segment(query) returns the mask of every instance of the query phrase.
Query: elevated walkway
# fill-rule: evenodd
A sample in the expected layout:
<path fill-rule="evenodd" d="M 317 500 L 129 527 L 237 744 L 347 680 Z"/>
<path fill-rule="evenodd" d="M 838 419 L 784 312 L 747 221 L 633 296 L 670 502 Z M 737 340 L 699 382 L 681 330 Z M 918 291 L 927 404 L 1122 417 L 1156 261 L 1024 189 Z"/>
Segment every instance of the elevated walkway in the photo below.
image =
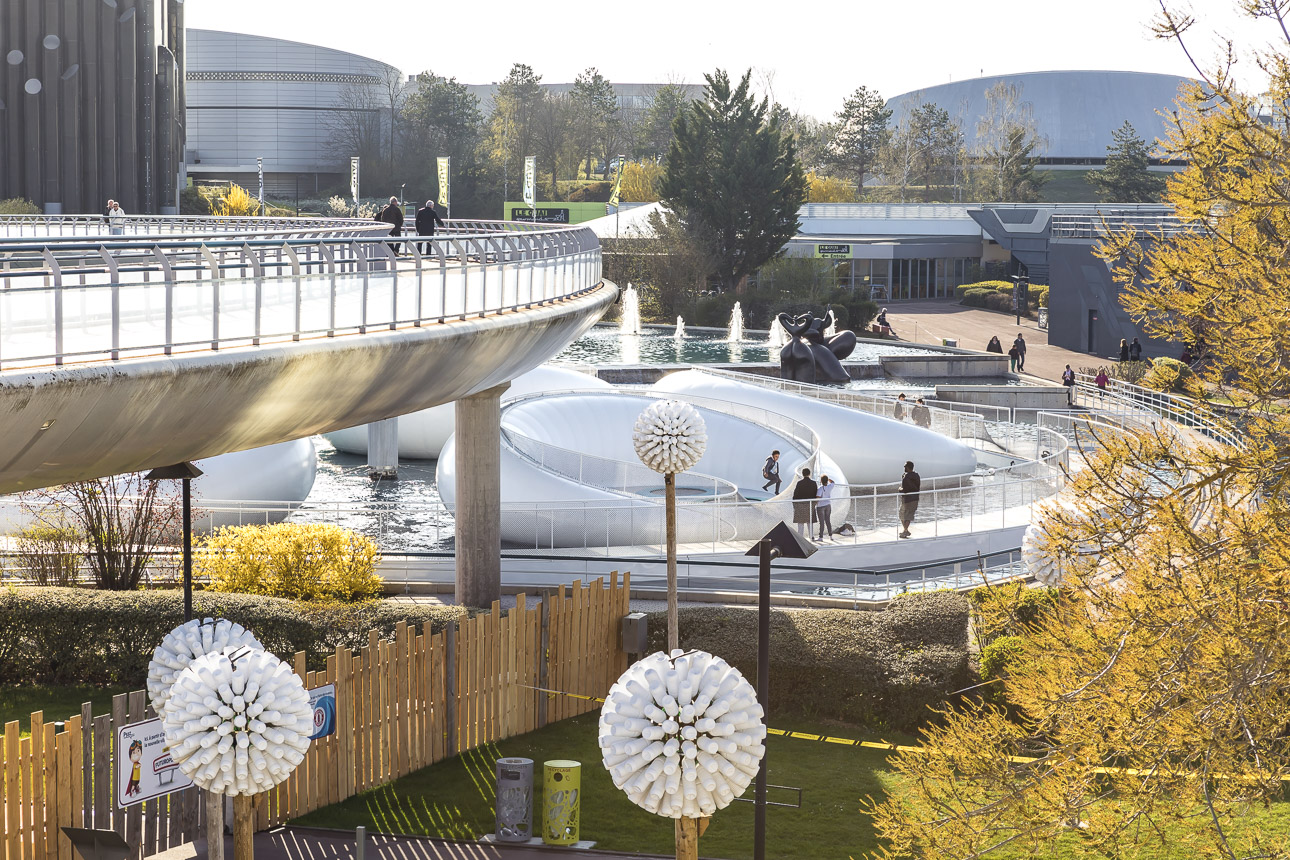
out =
<path fill-rule="evenodd" d="M 492 389 L 539 365 L 589 328 L 617 297 L 617 287 L 601 280 L 599 242 L 585 229 L 458 221 L 431 241 L 403 242 L 400 255 L 367 222 L 251 219 L 195 225 L 184 219 L 134 219 L 149 228 L 133 235 L 103 236 L 91 218 L 29 219 L 60 235 L 36 239 L 29 222 L 0 221 L 0 253 L 0 434 L 8 443 L 0 453 L 0 494 L 142 469 L 280 442 L 404 414 Z"/>

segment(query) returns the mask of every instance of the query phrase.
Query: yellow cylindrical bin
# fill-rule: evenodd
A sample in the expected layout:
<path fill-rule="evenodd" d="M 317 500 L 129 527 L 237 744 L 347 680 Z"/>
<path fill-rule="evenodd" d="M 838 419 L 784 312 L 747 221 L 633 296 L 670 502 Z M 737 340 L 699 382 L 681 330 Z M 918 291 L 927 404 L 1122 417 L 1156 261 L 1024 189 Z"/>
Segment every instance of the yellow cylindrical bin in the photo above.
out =
<path fill-rule="evenodd" d="M 550 845 L 573 845 L 579 841 L 580 827 L 580 783 L 581 763 L 569 760 L 553 760 L 544 762 L 544 809 L 543 842 Z"/>

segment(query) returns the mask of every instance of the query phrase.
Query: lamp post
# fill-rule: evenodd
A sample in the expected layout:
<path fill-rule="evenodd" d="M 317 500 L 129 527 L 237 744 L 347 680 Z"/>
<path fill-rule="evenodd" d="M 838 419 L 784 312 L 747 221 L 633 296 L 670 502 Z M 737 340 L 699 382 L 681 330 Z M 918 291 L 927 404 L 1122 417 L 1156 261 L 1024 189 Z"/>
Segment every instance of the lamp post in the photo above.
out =
<path fill-rule="evenodd" d="M 1026 312 L 1028 285 L 1028 276 L 1024 275 L 1016 275 L 1010 277 L 1014 282 L 1013 304 L 1016 315 L 1016 324 L 1020 327 L 1022 314 Z"/>
<path fill-rule="evenodd" d="M 815 546 L 782 521 L 745 553 L 759 558 L 758 603 L 758 667 L 757 696 L 763 710 L 763 719 L 767 719 L 769 703 L 770 597 L 770 562 L 775 558 L 805 559 L 817 551 Z M 767 758 L 763 754 L 755 784 L 754 860 L 765 860 L 767 792 Z"/>
<path fill-rule="evenodd" d="M 185 461 L 174 465 L 153 469 L 144 478 L 151 481 L 178 479 L 182 481 L 183 565 L 184 569 L 184 621 L 191 621 L 193 616 L 192 607 L 191 501 L 191 480 L 204 473 L 191 462 Z"/>

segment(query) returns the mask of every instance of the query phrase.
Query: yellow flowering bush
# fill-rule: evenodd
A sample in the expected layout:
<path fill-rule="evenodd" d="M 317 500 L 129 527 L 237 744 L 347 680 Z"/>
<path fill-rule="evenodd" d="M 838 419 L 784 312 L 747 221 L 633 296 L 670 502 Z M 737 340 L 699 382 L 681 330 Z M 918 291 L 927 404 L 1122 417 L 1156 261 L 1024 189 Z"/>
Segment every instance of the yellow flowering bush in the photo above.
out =
<path fill-rule="evenodd" d="M 219 529 L 203 543 L 194 561 L 196 573 L 209 576 L 211 590 L 312 601 L 353 602 L 375 598 L 381 594 L 382 580 L 374 571 L 381 557 L 376 544 L 367 537 L 335 525 L 281 523 L 265 526 L 252 525 Z"/>

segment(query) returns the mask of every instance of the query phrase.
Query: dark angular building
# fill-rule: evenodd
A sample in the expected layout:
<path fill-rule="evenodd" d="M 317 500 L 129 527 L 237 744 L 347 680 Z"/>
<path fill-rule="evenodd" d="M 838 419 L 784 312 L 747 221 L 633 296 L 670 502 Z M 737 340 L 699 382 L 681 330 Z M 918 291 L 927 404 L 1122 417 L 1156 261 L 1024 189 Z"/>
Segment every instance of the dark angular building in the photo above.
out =
<path fill-rule="evenodd" d="M 49 213 L 101 212 L 108 198 L 116 199 L 128 214 L 176 213 L 185 137 L 183 0 L 1 0 L 0 5 L 0 198 L 25 197 Z"/>

